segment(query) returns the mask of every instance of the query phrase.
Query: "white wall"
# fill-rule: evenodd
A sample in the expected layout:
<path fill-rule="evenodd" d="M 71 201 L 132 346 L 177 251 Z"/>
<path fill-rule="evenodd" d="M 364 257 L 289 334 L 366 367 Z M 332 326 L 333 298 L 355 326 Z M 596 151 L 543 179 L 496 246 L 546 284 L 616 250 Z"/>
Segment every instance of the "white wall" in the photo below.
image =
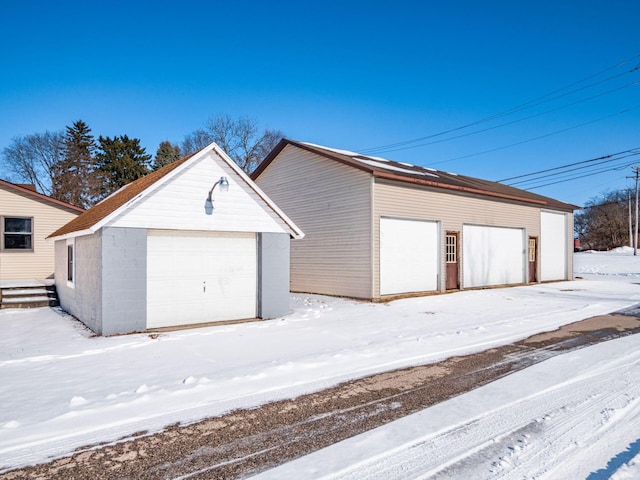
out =
<path fill-rule="evenodd" d="M 155 229 L 169 229 L 199 231 L 255 232 L 283 233 L 289 231 L 284 223 L 249 186 L 246 182 L 212 152 L 189 166 L 145 198 L 134 203 L 135 208 L 126 211 L 108 225 L 108 226 Z M 208 215 L 205 209 L 205 202 L 212 186 L 222 176 L 226 176 L 230 184 L 228 192 L 222 192 L 218 186 L 213 192 L 214 210 Z"/>

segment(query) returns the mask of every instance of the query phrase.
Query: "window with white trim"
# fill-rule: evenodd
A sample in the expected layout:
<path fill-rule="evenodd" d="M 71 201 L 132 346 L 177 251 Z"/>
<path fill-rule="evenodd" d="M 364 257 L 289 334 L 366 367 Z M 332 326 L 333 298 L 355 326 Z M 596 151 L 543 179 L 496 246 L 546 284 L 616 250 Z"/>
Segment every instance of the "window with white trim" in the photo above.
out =
<path fill-rule="evenodd" d="M 2 218 L 1 226 L 2 228 L 2 251 L 33 251 L 33 217 L 12 217 L 6 216 Z"/>
<path fill-rule="evenodd" d="M 75 243 L 73 239 L 67 241 L 67 283 L 69 286 L 73 286 L 75 278 Z"/>

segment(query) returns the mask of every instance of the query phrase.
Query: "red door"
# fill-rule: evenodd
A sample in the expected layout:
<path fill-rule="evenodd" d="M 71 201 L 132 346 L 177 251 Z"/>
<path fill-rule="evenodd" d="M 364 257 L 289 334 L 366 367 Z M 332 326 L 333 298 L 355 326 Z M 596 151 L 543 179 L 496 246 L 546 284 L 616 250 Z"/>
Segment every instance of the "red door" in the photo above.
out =
<path fill-rule="evenodd" d="M 458 239 L 459 237 L 458 232 L 447 232 L 445 245 L 446 247 L 446 290 L 453 290 L 459 288 L 458 247 Z"/>
<path fill-rule="evenodd" d="M 537 237 L 529 237 L 528 244 L 528 251 L 529 273 L 529 283 L 533 283 L 537 282 Z"/>

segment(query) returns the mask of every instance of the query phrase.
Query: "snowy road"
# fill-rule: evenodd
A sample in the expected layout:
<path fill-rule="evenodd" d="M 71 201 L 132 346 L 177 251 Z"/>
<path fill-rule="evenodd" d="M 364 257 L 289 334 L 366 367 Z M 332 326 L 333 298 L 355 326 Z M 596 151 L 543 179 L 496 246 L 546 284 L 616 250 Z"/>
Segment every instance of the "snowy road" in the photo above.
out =
<path fill-rule="evenodd" d="M 556 357 L 461 396 L 335 445 L 255 477 L 260 480 L 309 478 L 363 480 L 414 479 L 420 478 L 451 479 L 530 479 L 537 478 L 640 479 L 640 336 L 635 336 L 615 340 Z"/>
<path fill-rule="evenodd" d="M 554 330 L 561 326 L 635 305 L 640 302 L 640 258 L 624 254 L 576 255 L 576 273 L 585 280 L 490 290 L 477 290 L 400 300 L 383 305 L 311 295 L 292 295 L 293 314 L 276 320 L 162 333 L 92 338 L 78 323 L 46 309 L 0 312 L 0 472 L 68 455 L 77 448 L 102 442 L 111 443 L 143 431 L 158 432 L 172 424 L 193 422 L 241 408 L 249 408 L 318 391 L 352 379 L 409 366 L 434 363 L 455 356 L 466 355 L 509 344 L 539 332 Z M 553 410 L 520 420 L 494 434 L 462 447 L 460 451 L 478 453 L 456 463 L 458 469 L 478 462 L 492 450 L 484 443 L 527 427 L 536 417 L 555 419 L 559 414 Z M 588 470 L 596 471 L 639 438 L 640 434 L 622 436 L 613 451 L 597 449 L 607 454 Z M 501 390 L 483 404 L 478 402 L 466 417 L 482 424 L 482 412 L 500 407 L 496 400 L 508 394 Z M 496 476 L 510 457 L 517 466 L 521 444 L 514 444 L 514 454 L 502 453 L 490 462 Z M 450 446 L 441 453 L 434 451 L 432 468 L 441 467 L 456 459 Z M 461 424 L 463 411 L 454 403 L 455 425 Z M 406 440 L 411 442 L 439 429 L 429 428 Z M 518 391 L 540 380 L 534 375 L 518 386 Z M 594 400 L 617 388 L 611 385 L 606 392 L 595 392 Z M 609 354 L 613 359 L 628 350 L 621 348 Z M 561 399 L 568 395 L 558 386 L 553 386 Z M 559 408 L 580 405 L 578 399 Z M 531 424 L 542 428 L 547 420 Z M 531 428 L 530 437 L 542 430 Z M 619 407 L 603 405 L 601 411 Z M 621 374 L 623 380 L 636 372 Z M 629 399 L 638 397 L 630 390 Z"/>

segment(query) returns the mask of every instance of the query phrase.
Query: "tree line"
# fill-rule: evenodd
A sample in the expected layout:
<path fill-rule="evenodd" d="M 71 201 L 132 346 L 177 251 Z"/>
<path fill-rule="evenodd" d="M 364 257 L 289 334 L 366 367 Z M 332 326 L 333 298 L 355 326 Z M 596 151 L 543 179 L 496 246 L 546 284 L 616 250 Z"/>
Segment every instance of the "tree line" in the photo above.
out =
<path fill-rule="evenodd" d="M 179 146 L 167 140 L 160 143 L 154 157 L 148 154 L 138 138 L 131 138 L 127 135 L 94 137 L 90 127 L 82 120 L 76 121 L 61 131 L 36 133 L 13 138 L 11 142 L 2 152 L 2 171 L 10 175 L 10 182 L 33 184 L 38 192 L 83 208 L 89 208 L 125 185 L 153 171 L 201 149 L 214 141 L 248 174 L 253 171 L 284 135 L 280 130 L 260 130 L 256 121 L 247 117 L 232 118 L 228 115 L 220 115 L 208 120 L 203 127 L 187 135 Z"/>
<path fill-rule="evenodd" d="M 635 215 L 635 192 L 624 189 L 603 193 L 588 200 L 582 210 L 574 215 L 574 232 L 580 243 L 581 249 L 607 250 L 618 247 L 630 245 L 630 241 L 633 237 L 629 230 L 629 215 L 631 210 L 632 231 L 635 231 L 634 219 Z"/>

